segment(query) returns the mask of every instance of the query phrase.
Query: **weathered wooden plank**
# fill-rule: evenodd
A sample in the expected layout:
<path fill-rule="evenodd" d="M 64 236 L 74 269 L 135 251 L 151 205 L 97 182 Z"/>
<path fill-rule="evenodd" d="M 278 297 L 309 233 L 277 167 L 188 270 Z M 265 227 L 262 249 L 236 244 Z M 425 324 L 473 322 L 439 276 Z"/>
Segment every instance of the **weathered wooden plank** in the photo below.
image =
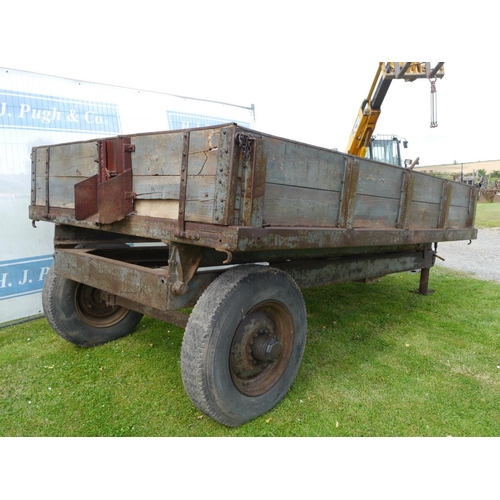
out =
<path fill-rule="evenodd" d="M 448 215 L 447 226 L 448 227 L 458 228 L 467 226 L 468 216 L 469 216 L 468 207 L 459 206 L 455 206 L 451 205 L 449 209 Z"/>
<path fill-rule="evenodd" d="M 131 143 L 135 146 L 135 150 L 132 154 L 132 169 L 134 176 L 163 176 L 180 175 L 180 171 L 182 158 L 183 138 L 182 133 L 174 133 L 170 134 L 158 134 L 131 136 Z"/>
<path fill-rule="evenodd" d="M 190 175 L 207 176 L 211 176 L 215 175 L 220 153 L 219 149 L 221 133 L 221 129 L 211 129 L 207 130 L 192 130 L 190 133 L 189 168 Z"/>
<path fill-rule="evenodd" d="M 335 226 L 338 218 L 339 200 L 339 193 L 330 191 L 266 183 L 266 195 L 264 200 L 263 219 L 263 225 L 292 226 L 319 226 L 317 227 Z"/>
<path fill-rule="evenodd" d="M 179 204 L 178 200 L 136 200 L 134 203 L 134 210 L 137 215 L 166 219 L 177 221 L 178 216 Z M 213 209 L 213 205 L 203 200 L 191 200 L 186 202 L 186 220 L 193 222 L 210 222 L 212 217 Z"/>
<path fill-rule="evenodd" d="M 383 228 L 392 229 L 396 227 L 399 203 L 399 199 L 375 197 L 358 194 L 356 197 L 356 203 L 352 223 L 352 228 L 374 228 L 379 229 Z"/>
<path fill-rule="evenodd" d="M 376 197 L 399 199 L 401 195 L 401 187 L 403 180 L 404 170 L 394 167 L 390 165 L 385 165 L 378 163 L 371 163 L 366 160 L 360 160 L 358 188 L 357 194 Z"/>
<path fill-rule="evenodd" d="M 179 176 L 166 176 L 156 177 L 140 176 L 134 178 L 134 184 L 133 189 L 137 194 L 138 199 L 170 199 L 179 200 Z M 206 176 L 188 176 L 187 191 L 186 196 L 188 202 L 198 202 L 202 204 L 204 208 L 200 210 L 193 205 L 189 205 L 186 209 L 194 218 L 189 220 L 197 221 L 196 214 L 201 213 L 204 221 L 206 221 L 207 206 L 211 206 L 210 214 L 213 210 L 214 188 L 214 178 Z M 82 180 L 80 178 L 70 177 L 52 177 L 51 175 L 49 184 L 50 198 L 50 206 L 64 208 L 74 208 L 74 185 Z"/>
<path fill-rule="evenodd" d="M 266 138 L 262 143 L 267 164 L 266 183 L 278 184 L 336 191 L 340 191 L 340 186 L 344 160 L 343 156 L 335 152 L 315 147 L 274 138 Z"/>
<path fill-rule="evenodd" d="M 213 200 L 188 200 L 186 203 L 186 211 L 185 220 L 191 222 L 212 223 L 214 210 Z"/>
<path fill-rule="evenodd" d="M 178 200 L 134 200 L 134 212 L 138 215 L 143 216 L 177 220 L 179 204 Z"/>
<path fill-rule="evenodd" d="M 148 177 L 142 176 L 134 178 L 134 190 L 138 195 L 138 199 L 179 199 L 179 176 Z M 68 177 L 50 177 L 50 205 L 56 207 L 63 207 L 74 208 L 74 185 L 82 180 L 80 178 Z M 188 200 L 196 200 L 206 202 L 209 200 L 213 203 L 213 196 L 214 178 L 191 176 L 188 181 L 187 196 Z M 44 204 L 44 196 L 45 178 L 40 178 L 37 182 L 37 190 L 40 194 L 36 196 L 40 199 L 40 205 Z"/>
<path fill-rule="evenodd" d="M 428 228 L 433 229 L 437 228 L 439 212 L 439 198 L 436 203 L 426 203 L 415 201 L 412 202 L 409 214 L 408 223 L 408 228 L 415 229 L 421 229 Z"/>
<path fill-rule="evenodd" d="M 179 175 L 182 162 L 183 144 L 183 131 L 171 132 L 132 136 L 131 141 L 135 147 L 135 151 L 132 155 L 132 167 L 134 175 L 151 176 Z M 215 175 L 217 163 L 217 152 L 219 144 L 219 131 L 209 130 L 190 131 L 189 168 L 191 173 L 202 176 L 207 175 Z"/>
<path fill-rule="evenodd" d="M 451 206 L 464 207 L 469 207 L 470 190 L 470 186 L 456 182 L 452 182 L 453 188 L 451 203 Z"/>
<path fill-rule="evenodd" d="M 74 200 L 74 185 L 82 180 L 81 178 L 69 177 L 56 177 L 50 176 L 49 181 L 49 206 L 54 207 L 67 208 L 74 209 L 75 205 Z"/>
<path fill-rule="evenodd" d="M 418 173 L 413 173 L 414 178 L 413 193 L 412 201 L 428 203 L 440 203 L 443 182 L 441 179 Z"/>
<path fill-rule="evenodd" d="M 34 204 L 43 206 L 46 205 L 47 199 L 47 170 L 48 148 L 43 147 L 35 148 L 32 164 L 34 179 L 32 177 L 32 188 L 34 191 L 32 194 L 32 199 L 34 199 Z"/>
<path fill-rule="evenodd" d="M 95 175 L 98 171 L 98 154 L 97 141 L 65 144 L 50 147 L 50 176 L 57 177 L 63 176 L 68 177 L 78 177 L 82 180 Z"/>
<path fill-rule="evenodd" d="M 153 176 L 137 175 L 133 174 L 133 190 L 139 199 L 179 199 L 180 175 L 171 175 Z"/>

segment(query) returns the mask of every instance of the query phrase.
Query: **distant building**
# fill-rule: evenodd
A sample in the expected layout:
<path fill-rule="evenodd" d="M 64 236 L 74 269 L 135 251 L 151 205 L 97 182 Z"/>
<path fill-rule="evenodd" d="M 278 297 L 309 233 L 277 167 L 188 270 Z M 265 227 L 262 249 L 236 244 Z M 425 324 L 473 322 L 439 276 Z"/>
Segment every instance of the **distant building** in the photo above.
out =
<path fill-rule="evenodd" d="M 438 174 L 457 174 L 467 176 L 472 176 L 479 170 L 484 170 L 487 176 L 491 172 L 496 171 L 500 171 L 500 159 L 496 160 L 492 160 L 461 163 L 457 162 L 450 164 L 423 166 L 415 166 L 416 171 Z"/>

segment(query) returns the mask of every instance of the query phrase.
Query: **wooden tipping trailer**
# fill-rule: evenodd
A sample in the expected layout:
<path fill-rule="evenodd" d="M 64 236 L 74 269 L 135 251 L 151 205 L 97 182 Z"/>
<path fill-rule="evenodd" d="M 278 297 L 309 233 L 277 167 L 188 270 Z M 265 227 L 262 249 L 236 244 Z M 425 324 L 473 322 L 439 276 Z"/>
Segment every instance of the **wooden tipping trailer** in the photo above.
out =
<path fill-rule="evenodd" d="M 35 221 L 47 221 L 55 223 L 54 264 L 47 276 L 43 292 L 44 311 L 51 326 L 62 338 L 81 346 L 95 346 L 131 333 L 144 314 L 185 327 L 180 365 L 185 389 L 195 405 L 213 419 L 228 426 L 237 426 L 268 411 L 286 394 L 298 371 L 306 341 L 307 319 L 301 288 L 337 282 L 365 280 L 403 271 L 420 269 L 419 293 L 428 294 L 429 270 L 435 262 L 437 242 L 476 239 L 474 224 L 477 193 L 473 187 L 334 151 L 267 135 L 231 123 L 219 126 L 117 137 L 32 148 L 32 197 L 28 216 Z M 189 317 L 178 310 L 194 307 Z"/>

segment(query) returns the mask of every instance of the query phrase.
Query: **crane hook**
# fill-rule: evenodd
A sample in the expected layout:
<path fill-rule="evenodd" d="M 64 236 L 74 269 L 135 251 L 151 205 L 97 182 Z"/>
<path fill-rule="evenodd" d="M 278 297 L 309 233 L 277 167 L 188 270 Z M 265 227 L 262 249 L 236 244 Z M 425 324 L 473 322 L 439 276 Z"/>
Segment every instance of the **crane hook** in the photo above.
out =
<path fill-rule="evenodd" d="M 434 128 L 438 126 L 437 119 L 437 99 L 436 84 L 436 79 L 433 80 L 429 79 L 429 80 L 431 84 L 430 103 L 430 111 L 431 119 L 430 128 Z"/>

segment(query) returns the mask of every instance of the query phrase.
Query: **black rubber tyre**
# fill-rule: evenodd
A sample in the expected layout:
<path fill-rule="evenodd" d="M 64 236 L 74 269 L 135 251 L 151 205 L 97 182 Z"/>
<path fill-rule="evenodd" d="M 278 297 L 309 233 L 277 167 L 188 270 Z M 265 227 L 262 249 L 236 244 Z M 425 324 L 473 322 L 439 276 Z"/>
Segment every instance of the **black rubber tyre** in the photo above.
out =
<path fill-rule="evenodd" d="M 132 332 L 142 318 L 143 314 L 118 306 L 108 306 L 101 300 L 99 291 L 94 288 L 56 275 L 52 267 L 47 273 L 42 293 L 42 302 L 45 315 L 51 327 L 64 339 L 78 346 L 87 347 L 96 346 L 127 335 Z"/>
<path fill-rule="evenodd" d="M 300 289 L 286 273 L 266 266 L 254 265 L 244 265 L 227 271 L 212 282 L 202 295 L 193 310 L 185 330 L 181 354 L 181 371 L 185 389 L 195 406 L 213 419 L 227 426 L 237 426 L 263 414 L 276 405 L 285 395 L 296 377 L 305 347 L 307 327 L 306 309 Z"/>

